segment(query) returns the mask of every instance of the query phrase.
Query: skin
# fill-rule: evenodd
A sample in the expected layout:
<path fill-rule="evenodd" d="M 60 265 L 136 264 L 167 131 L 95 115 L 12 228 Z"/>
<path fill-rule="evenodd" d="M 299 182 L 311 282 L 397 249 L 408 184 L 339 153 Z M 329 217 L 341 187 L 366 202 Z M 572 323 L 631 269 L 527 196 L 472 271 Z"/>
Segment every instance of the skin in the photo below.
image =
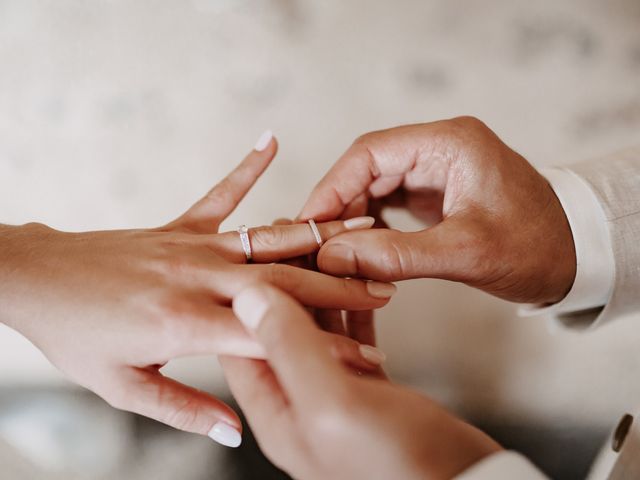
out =
<path fill-rule="evenodd" d="M 328 353 L 326 339 L 314 326 L 312 317 L 292 298 L 272 286 L 257 284 L 246 289 L 234 298 L 233 307 L 237 315 L 265 350 L 267 361 L 226 357 L 220 358 L 231 389 L 244 412 L 261 448 L 270 460 L 293 477 L 307 480 L 342 479 L 437 479 L 452 478 L 483 458 L 500 450 L 500 446 L 483 433 L 453 416 L 431 400 L 409 389 L 395 385 L 386 380 L 381 371 L 368 375 L 358 375 L 345 367 Z"/>
<path fill-rule="evenodd" d="M 375 284 L 337 278 L 291 266 L 269 263 L 315 252 L 319 249 L 308 225 L 283 225 L 250 230 L 254 259 L 265 264 L 247 265 L 237 232 L 218 233 L 220 224 L 234 209 L 276 155 L 277 145 L 273 139 L 264 151 L 252 151 L 232 173 L 178 219 L 158 229 L 65 233 L 37 224 L 0 227 L 0 321 L 20 332 L 41 350 L 68 378 L 98 394 L 114 407 L 145 415 L 184 431 L 206 434 L 219 420 L 241 431 L 241 424 L 235 412 L 213 396 L 165 377 L 159 369 L 171 359 L 189 355 L 220 354 L 262 358 L 265 352 L 236 319 L 230 307 L 232 297 L 248 285 L 264 280 L 290 293 L 307 306 L 365 311 L 385 305 L 391 293 L 381 294 Z M 357 341 L 323 332 L 331 354 L 360 370 L 376 369 L 360 355 Z M 347 230 L 342 220 L 317 225 L 326 239 Z"/>
<path fill-rule="evenodd" d="M 373 310 L 347 311 L 344 312 L 340 310 L 316 308 L 313 312 L 316 323 L 322 330 L 339 335 L 348 337 L 356 341 L 362 345 L 376 346 L 374 322 L 374 314 Z M 287 264 L 296 266 L 302 268 L 317 270 L 316 259 L 316 255 L 310 255 L 305 257 L 297 257 L 286 262 Z M 291 219 L 281 218 L 275 221 L 272 225 L 291 225 L 294 223 Z M 347 215 L 342 217 L 343 219 L 354 218 Z"/>
<path fill-rule="evenodd" d="M 430 277 L 462 282 L 509 301 L 544 304 L 558 302 L 569 292 L 575 278 L 576 258 L 571 230 L 561 205 L 547 181 L 520 155 L 507 146 L 482 122 L 471 116 L 437 122 L 399 127 L 367 134 L 357 139 L 314 189 L 300 215 L 300 219 L 329 220 L 389 207 L 405 208 L 426 225 L 418 232 L 408 232 L 386 229 L 347 233 L 325 243 L 318 255 L 317 261 L 320 271 L 342 276 L 356 276 L 385 281 Z"/>

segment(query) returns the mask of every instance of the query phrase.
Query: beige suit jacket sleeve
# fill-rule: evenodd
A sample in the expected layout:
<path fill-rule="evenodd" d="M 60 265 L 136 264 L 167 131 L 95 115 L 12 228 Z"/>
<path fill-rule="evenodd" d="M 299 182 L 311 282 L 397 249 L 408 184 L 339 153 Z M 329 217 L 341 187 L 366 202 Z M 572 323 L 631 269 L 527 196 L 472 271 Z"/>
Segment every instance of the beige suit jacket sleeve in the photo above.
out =
<path fill-rule="evenodd" d="M 615 264 L 615 275 L 612 293 L 609 301 L 604 307 L 588 311 L 560 314 L 557 319 L 568 326 L 583 327 L 596 324 L 601 324 L 640 310 L 640 148 L 633 148 L 605 158 L 573 165 L 568 168 L 579 176 L 592 188 L 603 208 L 611 238 Z M 598 255 L 598 251 L 590 254 Z"/>

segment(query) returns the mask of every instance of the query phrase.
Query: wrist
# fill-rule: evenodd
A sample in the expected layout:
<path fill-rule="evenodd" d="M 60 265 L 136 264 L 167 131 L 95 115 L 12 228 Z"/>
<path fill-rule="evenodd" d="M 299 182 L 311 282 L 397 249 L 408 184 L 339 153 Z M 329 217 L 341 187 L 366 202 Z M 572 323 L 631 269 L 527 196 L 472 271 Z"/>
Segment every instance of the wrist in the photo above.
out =
<path fill-rule="evenodd" d="M 26 303 L 34 301 L 34 281 L 45 273 L 38 265 L 39 253 L 46 250 L 47 244 L 54 230 L 42 224 L 34 223 L 30 223 L 18 226 L 8 225 L 0 225 L 0 303 L 3 307 L 0 311 L 0 322 L 16 329 L 20 313 Z"/>

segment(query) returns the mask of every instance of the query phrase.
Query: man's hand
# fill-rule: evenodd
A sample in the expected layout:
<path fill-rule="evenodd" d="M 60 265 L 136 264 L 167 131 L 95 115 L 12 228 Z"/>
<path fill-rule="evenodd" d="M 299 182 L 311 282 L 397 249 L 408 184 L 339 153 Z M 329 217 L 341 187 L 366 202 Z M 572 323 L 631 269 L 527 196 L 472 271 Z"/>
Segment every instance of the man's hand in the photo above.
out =
<path fill-rule="evenodd" d="M 571 230 L 561 205 L 547 181 L 521 156 L 504 144 L 485 124 L 474 118 L 464 117 L 438 122 L 401 127 L 367 134 L 358 139 L 338 161 L 315 188 L 300 215 L 301 219 L 325 220 L 363 214 L 375 203 L 384 206 L 402 206 L 431 226 L 418 232 L 402 232 L 386 229 L 347 233 L 325 243 L 318 256 L 318 265 L 321 271 L 341 276 L 358 276 L 387 281 L 421 277 L 439 278 L 463 282 L 510 301 L 534 303 L 550 303 L 560 301 L 571 289 L 576 271 L 576 258 Z"/>
<path fill-rule="evenodd" d="M 267 361 L 223 357 L 221 361 L 232 392 L 243 410 L 264 453 L 277 465 L 294 477 L 310 480 L 399 479 L 451 478 L 483 458 L 502 449 L 492 439 L 470 425 L 458 419 L 426 397 L 406 388 L 389 383 L 380 371 L 373 375 L 358 375 L 329 356 L 326 338 L 314 325 L 311 316 L 289 296 L 270 286 L 255 284 L 234 297 L 233 308 L 239 318 L 265 350 Z"/>

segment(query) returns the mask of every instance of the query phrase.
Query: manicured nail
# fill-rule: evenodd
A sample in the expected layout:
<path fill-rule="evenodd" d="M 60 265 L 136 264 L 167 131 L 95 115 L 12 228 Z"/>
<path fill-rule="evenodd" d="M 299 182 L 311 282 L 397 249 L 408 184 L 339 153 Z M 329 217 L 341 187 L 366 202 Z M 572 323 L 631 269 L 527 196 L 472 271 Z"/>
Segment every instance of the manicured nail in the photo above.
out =
<path fill-rule="evenodd" d="M 257 141 L 255 146 L 254 149 L 259 152 L 265 150 L 268 146 L 273 138 L 273 134 L 271 130 L 265 130 L 267 131 L 263 132 Z"/>
<path fill-rule="evenodd" d="M 225 446 L 235 448 L 239 447 L 242 441 L 241 435 L 234 427 L 222 422 L 217 422 L 211 429 L 208 434 L 211 439 Z"/>
<path fill-rule="evenodd" d="M 360 345 L 359 350 L 362 357 L 370 363 L 376 365 L 380 365 L 384 363 L 386 359 L 386 354 L 379 349 L 375 347 L 368 345 Z"/>
<path fill-rule="evenodd" d="M 268 302 L 263 291 L 255 287 L 250 287 L 243 290 L 233 298 L 233 311 L 246 328 L 250 330 L 256 330 L 264 315 L 268 307 Z"/>
<path fill-rule="evenodd" d="M 375 218 L 368 216 L 364 216 L 362 217 L 357 217 L 344 221 L 344 227 L 348 230 L 352 230 L 367 229 L 372 227 L 375 222 Z"/>
<path fill-rule="evenodd" d="M 377 298 L 388 298 L 394 295 L 398 288 L 393 284 L 374 281 L 366 282 L 366 287 L 370 295 Z"/>

